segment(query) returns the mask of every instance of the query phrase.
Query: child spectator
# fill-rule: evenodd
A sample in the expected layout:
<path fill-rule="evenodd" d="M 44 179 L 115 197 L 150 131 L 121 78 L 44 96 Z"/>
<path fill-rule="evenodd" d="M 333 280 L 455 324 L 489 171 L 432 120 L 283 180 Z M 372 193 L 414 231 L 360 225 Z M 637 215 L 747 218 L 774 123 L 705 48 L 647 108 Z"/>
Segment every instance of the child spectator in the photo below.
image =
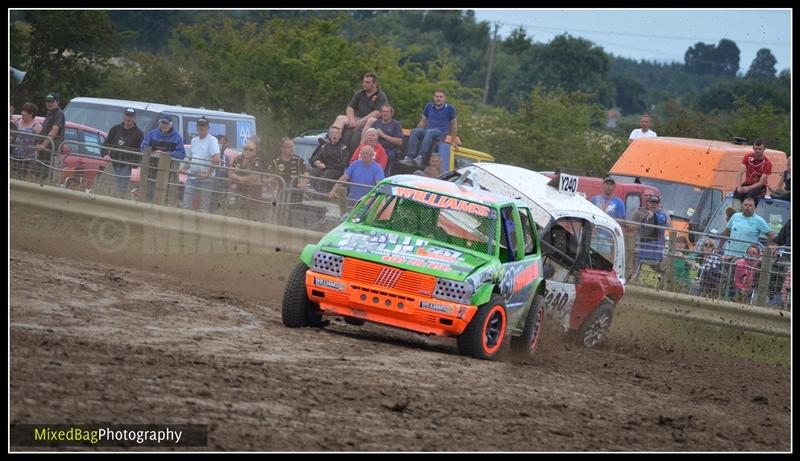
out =
<path fill-rule="evenodd" d="M 703 243 L 698 263 L 692 264 L 699 270 L 697 279 L 692 289 L 691 294 L 697 296 L 705 296 L 710 297 L 718 288 L 720 277 L 722 261 L 720 256 L 716 251 L 716 243 L 711 239 L 706 239 Z"/>
<path fill-rule="evenodd" d="M 737 298 L 742 301 L 748 301 L 752 294 L 758 272 L 760 268 L 760 260 L 761 254 L 759 246 L 755 244 L 751 244 L 746 251 L 746 257 L 737 259 L 735 263 L 734 280 L 733 282 L 737 292 Z"/>
<path fill-rule="evenodd" d="M 680 292 L 688 292 L 690 285 L 690 270 L 692 261 L 689 258 L 689 243 L 686 237 L 681 235 L 677 237 L 675 244 L 673 257 L 674 257 L 673 275 L 676 287 L 678 288 Z"/>

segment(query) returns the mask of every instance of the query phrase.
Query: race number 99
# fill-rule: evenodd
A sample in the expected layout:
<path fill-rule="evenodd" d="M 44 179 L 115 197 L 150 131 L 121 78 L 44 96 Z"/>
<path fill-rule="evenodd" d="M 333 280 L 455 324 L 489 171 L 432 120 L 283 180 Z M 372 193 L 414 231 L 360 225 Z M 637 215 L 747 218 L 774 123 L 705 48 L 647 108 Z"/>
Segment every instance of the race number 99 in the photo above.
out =
<path fill-rule="evenodd" d="M 573 194 L 577 193 L 578 183 L 578 176 L 569 175 L 565 174 L 561 174 L 560 179 L 559 190 L 566 193 Z"/>

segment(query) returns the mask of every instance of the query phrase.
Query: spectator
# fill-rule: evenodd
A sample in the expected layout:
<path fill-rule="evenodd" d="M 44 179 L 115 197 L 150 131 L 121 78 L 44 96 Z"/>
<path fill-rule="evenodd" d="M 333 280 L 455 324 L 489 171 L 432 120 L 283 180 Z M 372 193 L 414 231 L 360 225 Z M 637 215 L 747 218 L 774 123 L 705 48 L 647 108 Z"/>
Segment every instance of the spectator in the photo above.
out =
<path fill-rule="evenodd" d="M 691 264 L 692 262 L 689 256 L 689 243 L 686 237 L 681 235 L 676 238 L 674 249 L 673 260 L 673 275 L 675 283 L 680 292 L 688 292 L 691 280 L 690 273 Z"/>
<path fill-rule="evenodd" d="M 751 197 L 746 197 L 742 202 L 742 212 L 733 213 L 721 235 L 730 237 L 725 244 L 724 251 L 725 256 L 732 257 L 739 257 L 745 254 L 745 252 L 750 243 L 757 243 L 761 234 L 767 235 L 768 240 L 774 239 L 775 235 L 762 217 L 754 213 L 755 207 L 755 200 Z"/>
<path fill-rule="evenodd" d="M 366 136 L 366 131 L 370 128 L 375 128 L 378 133 L 378 142 L 384 149 L 388 158 L 388 163 L 385 172 L 387 176 L 390 176 L 394 163 L 398 160 L 397 155 L 398 149 L 403 145 L 403 134 L 401 125 L 397 120 L 393 119 L 394 115 L 394 109 L 390 104 L 385 104 L 381 107 L 380 118 L 370 118 L 365 125 L 364 136 L 362 136 L 362 144 Z"/>
<path fill-rule="evenodd" d="M 148 201 L 153 201 L 158 162 L 161 153 L 166 152 L 170 153 L 171 158 L 175 160 L 183 160 L 185 157 L 185 149 L 182 136 L 178 132 L 173 126 L 173 116 L 163 113 L 158 116 L 159 126 L 153 129 L 146 134 L 144 138 L 141 147 L 143 151 L 147 146 L 153 150 L 153 154 L 150 159 L 150 163 L 147 178 L 150 184 L 148 191 Z M 171 173 L 169 183 L 176 183 L 177 179 Z"/>
<path fill-rule="evenodd" d="M 65 117 L 64 113 L 60 108 L 60 95 L 55 92 L 50 92 L 45 99 L 48 112 L 43 125 L 41 133 L 48 137 L 37 146 L 39 163 L 41 162 L 39 170 L 40 177 L 44 178 L 48 176 L 48 167 L 55 167 L 51 163 L 53 154 L 59 147 L 64 140 L 65 124 Z"/>
<path fill-rule="evenodd" d="M 757 139 L 754 144 L 753 148 L 753 152 L 746 154 L 743 158 L 737 174 L 736 183 L 738 185 L 734 191 L 732 205 L 737 211 L 741 211 L 742 202 L 744 198 L 748 197 L 753 198 L 756 206 L 759 199 L 765 195 L 768 185 L 768 177 L 772 172 L 772 163 L 764 154 L 766 148 L 763 140 Z"/>
<path fill-rule="evenodd" d="M 374 154 L 372 146 L 367 145 L 363 145 L 360 151 L 360 159 L 349 166 L 345 172 L 339 179 L 339 181 L 350 181 L 357 184 L 362 184 L 368 186 L 372 186 L 384 178 L 383 170 L 377 163 L 373 161 Z M 355 201 L 364 196 L 370 189 L 370 187 L 351 185 L 348 195 L 348 198 Z M 341 184 L 337 182 L 328 194 L 330 198 L 334 198 Z"/>
<path fill-rule="evenodd" d="M 204 117 L 200 117 L 196 123 L 197 135 L 191 139 L 191 152 L 186 162 L 182 165 L 180 172 L 188 175 L 182 205 L 183 209 L 193 209 L 210 213 L 212 196 L 214 190 L 215 182 L 212 176 L 212 158 L 216 156 L 219 162 L 220 149 L 217 138 L 209 133 L 209 121 Z M 195 200 L 198 196 L 198 206 L 195 208 Z"/>
<path fill-rule="evenodd" d="M 642 225 L 639 231 L 639 244 L 637 250 L 637 267 L 642 263 L 646 263 L 650 265 L 656 264 L 661 262 L 663 258 L 663 229 L 654 226 L 665 226 L 667 221 L 665 213 L 660 207 L 660 198 L 654 194 L 648 199 L 647 206 L 647 212 L 642 219 Z"/>
<path fill-rule="evenodd" d="M 712 296 L 719 288 L 720 276 L 722 264 L 722 260 L 720 256 L 716 251 L 716 245 L 713 240 L 708 239 L 703 242 L 698 263 L 694 264 L 698 271 L 698 276 L 690 294 L 697 296 Z"/>
<path fill-rule="evenodd" d="M 362 90 L 356 91 L 346 109 L 346 115 L 338 115 L 332 126 L 338 127 L 342 134 L 342 138 L 347 146 L 354 150 L 356 146 L 360 144 L 362 133 L 369 118 L 376 118 L 380 116 L 380 108 L 389 102 L 384 92 L 380 90 L 376 73 L 368 72 L 363 76 L 362 83 Z"/>
<path fill-rule="evenodd" d="M 772 193 L 772 198 L 784 200 L 791 200 L 790 188 L 791 190 L 791 155 L 788 159 L 788 164 L 786 169 L 781 176 L 779 182 L 778 186 L 775 188 L 769 188 Z"/>
<path fill-rule="evenodd" d="M 747 249 L 745 257 L 737 259 L 735 263 L 734 278 L 733 284 L 736 289 L 738 299 L 742 302 L 749 301 L 756 283 L 756 279 L 760 268 L 760 263 L 761 253 L 759 245 L 755 244 L 751 244 Z"/>
<path fill-rule="evenodd" d="M 303 196 L 302 190 L 307 186 L 307 182 L 308 171 L 304 160 L 300 157 L 293 154 L 294 143 L 291 138 L 286 137 L 282 139 L 280 156 L 267 164 L 267 172 L 279 176 L 283 179 L 285 187 L 289 188 L 290 194 L 284 199 L 291 203 L 297 203 L 302 202 Z M 266 183 L 274 187 L 278 181 L 273 178 L 266 177 Z"/>
<path fill-rule="evenodd" d="M 216 136 L 219 146 L 220 152 L 219 156 L 212 157 L 212 165 L 219 168 L 215 168 L 213 172 L 214 182 L 214 193 L 212 196 L 212 211 L 222 208 L 227 202 L 227 191 L 229 183 L 228 176 L 228 170 L 224 168 L 230 168 L 230 163 L 225 153 L 227 148 L 228 140 L 226 136 L 221 134 Z"/>
<path fill-rule="evenodd" d="M 35 164 L 37 157 L 36 145 L 39 138 L 32 135 L 41 133 L 42 129 L 41 123 L 37 122 L 35 119 L 38 108 L 34 103 L 26 102 L 21 109 L 21 114 L 19 118 L 16 122 L 15 129 L 24 133 L 17 133 L 13 142 L 11 164 L 11 168 L 12 174 L 18 177 L 24 177 L 36 171 Z"/>
<path fill-rule="evenodd" d="M 333 181 L 339 178 L 344 172 L 348 165 L 349 149 L 341 140 L 341 129 L 335 126 L 331 126 L 328 135 L 329 140 L 320 145 L 313 153 L 309 159 L 309 163 L 311 167 L 310 173 L 312 177 L 322 178 Z M 328 181 L 316 181 L 314 187 L 318 192 L 327 193 L 331 190 L 333 183 Z"/>
<path fill-rule="evenodd" d="M 603 181 L 604 194 L 592 197 L 591 202 L 610 216 L 616 219 L 625 219 L 625 206 L 621 199 L 615 196 L 614 193 L 616 186 L 615 180 L 608 175 Z"/>
<path fill-rule="evenodd" d="M 650 118 L 648 114 L 643 114 L 640 120 L 640 128 L 635 129 L 629 134 L 628 144 L 630 144 L 635 140 L 641 138 L 650 138 L 657 137 L 656 132 L 650 129 Z"/>
<path fill-rule="evenodd" d="M 790 228 L 791 224 L 791 217 L 787 222 L 781 229 L 777 235 L 772 241 L 773 242 L 780 246 L 787 247 L 791 247 L 791 232 Z"/>
<path fill-rule="evenodd" d="M 453 145 L 460 146 L 460 140 L 457 135 L 458 127 L 455 108 L 451 105 L 446 103 L 445 91 L 441 88 L 434 91 L 434 101 L 427 103 L 423 110 L 422 115 L 417 127 L 410 132 L 407 149 L 403 163 L 410 166 L 413 161 L 419 167 L 429 164 L 429 154 L 434 142 L 443 140 L 450 133 Z"/>
<path fill-rule="evenodd" d="M 234 161 L 232 166 L 234 169 L 229 172 L 229 178 L 231 183 L 236 189 L 236 196 L 239 207 L 245 211 L 246 217 L 251 218 L 256 216 L 262 207 L 263 200 L 262 191 L 262 176 L 258 173 L 263 171 L 261 160 L 257 153 L 256 144 L 252 141 L 248 141 L 243 147 L 243 152 Z"/>
<path fill-rule="evenodd" d="M 425 168 L 424 173 L 425 176 L 433 178 L 438 178 L 443 172 L 441 167 L 442 165 L 442 161 L 441 154 L 437 152 L 431 153 L 430 162 L 429 166 Z"/>
<path fill-rule="evenodd" d="M 388 158 L 383 146 L 378 143 L 378 134 L 376 128 L 371 128 L 366 130 L 365 143 L 360 145 L 356 148 L 354 153 L 351 157 L 349 163 L 351 164 L 360 159 L 360 151 L 363 146 L 368 145 L 372 147 L 374 152 L 374 159 L 386 173 L 388 162 Z"/>
<path fill-rule="evenodd" d="M 113 169 L 117 186 L 117 196 L 121 198 L 129 198 L 129 193 L 132 164 L 141 165 L 142 158 L 139 152 L 144 136 L 143 132 L 139 129 L 135 122 L 136 113 L 134 108 L 129 107 L 124 110 L 122 122 L 113 126 L 103 144 L 114 149 L 105 149 L 103 157 L 108 160 L 112 160 Z"/>

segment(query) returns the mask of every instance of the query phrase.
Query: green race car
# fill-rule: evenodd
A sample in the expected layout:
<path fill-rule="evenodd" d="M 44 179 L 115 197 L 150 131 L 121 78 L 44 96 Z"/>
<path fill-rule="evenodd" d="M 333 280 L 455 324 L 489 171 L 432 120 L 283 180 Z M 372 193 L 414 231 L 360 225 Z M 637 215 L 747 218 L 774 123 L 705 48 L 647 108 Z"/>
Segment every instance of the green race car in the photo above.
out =
<path fill-rule="evenodd" d="M 510 336 L 512 351 L 529 354 L 536 348 L 544 315 L 544 287 L 540 244 L 530 209 L 522 202 L 465 185 L 413 175 L 397 175 L 381 181 L 361 200 L 341 224 L 324 236 L 318 244 L 306 246 L 297 265 L 288 279 L 282 306 L 283 323 L 288 327 L 325 326 L 324 316 L 342 316 L 348 323 L 357 325 L 370 321 L 420 333 L 456 337 L 459 351 L 463 354 L 482 359 L 493 359 Z"/>

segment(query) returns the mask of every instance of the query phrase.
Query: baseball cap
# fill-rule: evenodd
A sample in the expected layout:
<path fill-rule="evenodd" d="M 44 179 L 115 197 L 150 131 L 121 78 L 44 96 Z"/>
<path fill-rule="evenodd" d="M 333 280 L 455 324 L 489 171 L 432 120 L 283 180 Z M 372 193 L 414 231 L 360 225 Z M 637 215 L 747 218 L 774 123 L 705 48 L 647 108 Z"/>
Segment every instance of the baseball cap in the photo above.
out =
<path fill-rule="evenodd" d="M 124 113 L 126 114 L 135 115 L 135 109 L 131 107 L 129 107 L 125 109 Z"/>
<path fill-rule="evenodd" d="M 653 195 L 648 198 L 648 202 L 659 203 L 660 203 L 660 199 L 658 196 L 654 195 Z"/>
<path fill-rule="evenodd" d="M 159 122 L 165 122 L 172 123 L 172 117 L 168 114 L 163 113 L 159 115 Z"/>
<path fill-rule="evenodd" d="M 603 180 L 604 183 L 609 183 L 616 184 L 615 180 L 610 176 L 606 176 Z"/>
<path fill-rule="evenodd" d="M 46 101 L 50 102 L 51 101 L 60 101 L 60 97 L 59 93 L 55 92 L 52 92 L 46 95 Z"/>
<path fill-rule="evenodd" d="M 202 117 L 197 120 L 197 124 L 200 125 L 206 126 L 209 124 L 208 120 L 204 117 Z"/>

